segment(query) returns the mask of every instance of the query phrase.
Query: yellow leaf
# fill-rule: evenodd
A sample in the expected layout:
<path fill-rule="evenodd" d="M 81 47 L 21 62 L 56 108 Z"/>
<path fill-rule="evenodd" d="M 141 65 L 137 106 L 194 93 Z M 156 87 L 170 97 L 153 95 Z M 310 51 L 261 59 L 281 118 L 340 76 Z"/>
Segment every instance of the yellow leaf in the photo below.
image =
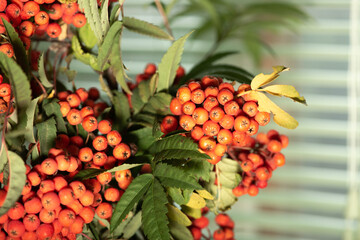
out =
<path fill-rule="evenodd" d="M 191 225 L 191 221 L 184 213 L 174 206 L 170 204 L 167 204 L 168 212 L 167 214 L 169 218 L 180 224 L 184 226 L 189 226 Z"/>
<path fill-rule="evenodd" d="M 273 73 L 266 75 L 262 73 L 257 75 L 252 81 L 251 84 L 251 89 L 254 90 L 258 89 L 258 88 L 271 82 L 277 78 L 281 72 L 290 70 L 287 68 L 283 66 L 276 66 L 272 68 L 274 69 Z"/>
<path fill-rule="evenodd" d="M 205 202 L 204 198 L 203 198 L 199 195 L 196 193 L 192 193 L 192 194 L 188 203 L 185 204 L 186 206 L 197 209 L 200 209 L 206 206 L 206 202 Z"/>
<path fill-rule="evenodd" d="M 298 126 L 298 122 L 290 115 L 279 107 L 273 102 L 264 94 L 256 91 L 251 91 L 250 93 L 252 97 L 256 98 L 258 101 L 258 110 L 262 112 L 272 112 L 274 116 L 273 118 L 276 123 L 281 126 L 290 129 L 294 129 Z"/>
<path fill-rule="evenodd" d="M 205 190 L 196 190 L 196 191 L 199 195 L 205 199 L 212 200 L 214 199 L 214 196 L 207 191 Z"/>
<path fill-rule="evenodd" d="M 277 96 L 282 96 L 290 98 L 297 102 L 298 102 L 302 103 L 306 105 L 306 101 L 304 97 L 300 96 L 300 95 L 297 90 L 293 86 L 289 85 L 272 85 L 261 89 L 271 94 Z"/>
<path fill-rule="evenodd" d="M 201 209 L 196 209 L 188 207 L 184 205 L 182 207 L 182 211 L 186 213 L 189 216 L 195 219 L 197 219 L 201 217 L 202 216 L 201 211 Z"/>

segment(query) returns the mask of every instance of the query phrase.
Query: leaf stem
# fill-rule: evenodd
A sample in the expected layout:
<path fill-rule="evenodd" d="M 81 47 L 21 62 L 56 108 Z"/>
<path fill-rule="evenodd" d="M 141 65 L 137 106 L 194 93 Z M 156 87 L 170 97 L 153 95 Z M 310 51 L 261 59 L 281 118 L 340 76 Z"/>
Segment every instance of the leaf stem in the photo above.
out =
<path fill-rule="evenodd" d="M 217 201 L 218 203 L 219 204 L 221 200 L 221 186 L 220 175 L 220 171 L 218 165 L 215 165 L 216 175 L 217 181 L 218 197 Z"/>
<path fill-rule="evenodd" d="M 89 240 L 94 240 L 82 232 L 81 235 L 85 237 L 85 238 Z"/>
<path fill-rule="evenodd" d="M 155 3 L 157 8 L 163 19 L 164 23 L 165 26 L 169 34 L 173 39 L 174 42 L 174 37 L 169 23 L 168 18 L 160 1 L 161 0 L 155 0 Z"/>

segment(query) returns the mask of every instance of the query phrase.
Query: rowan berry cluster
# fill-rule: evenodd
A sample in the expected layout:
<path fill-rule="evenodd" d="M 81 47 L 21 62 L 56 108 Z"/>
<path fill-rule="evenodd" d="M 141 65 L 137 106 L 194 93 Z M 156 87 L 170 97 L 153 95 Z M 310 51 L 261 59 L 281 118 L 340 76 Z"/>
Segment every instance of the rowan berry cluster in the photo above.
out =
<path fill-rule="evenodd" d="M 248 193 L 251 196 L 255 196 L 259 193 L 259 188 L 266 188 L 273 171 L 279 167 L 283 166 L 285 163 L 285 156 L 280 151 L 288 146 L 288 137 L 284 135 L 280 135 L 276 130 L 270 130 L 267 134 L 263 133 L 259 133 L 256 137 L 256 139 L 252 138 L 252 140 L 248 141 L 250 149 L 236 146 L 229 147 L 229 155 L 233 156 L 234 159 L 238 161 L 241 166 L 242 172 L 242 180 L 240 184 L 233 189 L 233 194 L 238 197 Z"/>
<path fill-rule="evenodd" d="M 114 177 L 111 172 L 104 172 L 93 178 L 81 181 L 74 178 L 81 169 L 110 169 L 121 164 L 131 156 L 130 146 L 122 142 L 122 138 L 119 132 L 113 129 L 109 120 L 104 119 L 98 122 L 96 118 L 106 107 L 105 103 L 94 103 L 99 97 L 99 92 L 96 88 L 92 88 L 88 91 L 80 87 L 75 93 L 68 91 L 58 93 L 60 110 L 70 125 L 76 125 L 81 124 L 84 130 L 88 132 L 88 138 L 84 140 L 80 135 L 70 136 L 66 134 L 59 134 L 56 139 L 54 148 L 50 149 L 47 158 L 32 167 L 26 165 L 27 180 L 22 192 L 22 196 L 17 202 L 7 213 L 0 217 L 3 231 L 0 231 L 0 239 L 13 238 L 27 240 L 42 239 L 76 239 L 76 235 L 82 233 L 83 226 L 93 220 L 95 213 L 102 219 L 110 219 L 113 211 L 113 203 L 117 202 L 131 182 L 133 178 L 130 170 L 115 171 Z M 4 189 L 0 190 L 0 206 L 4 203 L 9 185 L 3 182 L 3 172 L 0 181 L 4 184 Z M 39 148 L 38 144 L 31 144 L 28 149 Z"/>
<path fill-rule="evenodd" d="M 6 83 L 3 83 L 3 77 L 4 76 L 0 75 L 0 115 L 8 113 L 9 110 L 9 114 L 13 112 L 13 107 L 11 104 L 12 97 L 12 93 L 10 84 Z M 9 108 L 10 106 L 10 110 Z"/>
<path fill-rule="evenodd" d="M 216 215 L 215 220 L 216 224 L 221 228 L 218 229 L 213 232 L 212 236 L 214 240 L 234 240 L 234 232 L 233 230 L 235 225 L 233 220 L 227 215 L 223 213 L 219 213 L 221 214 Z M 206 239 L 211 239 L 211 236 L 206 236 L 206 234 L 203 234 L 202 230 L 207 229 L 208 231 L 206 232 L 211 233 L 211 232 L 208 228 L 209 223 L 209 219 L 205 216 L 209 211 L 209 207 L 205 207 L 201 210 L 202 216 L 199 218 L 195 219 L 191 218 L 192 222 L 192 224 L 189 228 L 192 234 L 194 240 L 199 240 L 203 238 Z"/>
<path fill-rule="evenodd" d="M 231 83 L 223 82 L 221 78 L 206 76 L 199 81 L 192 81 L 178 89 L 176 97 L 170 102 L 170 109 L 173 114 L 179 117 L 179 124 L 181 128 L 187 131 L 191 131 L 190 135 L 194 140 L 198 142 L 200 149 L 211 157 L 208 161 L 213 164 L 218 163 L 227 151 L 227 147 L 233 144 L 243 144 L 244 140 L 249 136 L 253 136 L 258 132 L 259 126 L 265 126 L 270 120 L 270 114 L 266 112 L 259 112 L 257 102 L 238 95 L 250 86 L 246 84 L 241 85 L 236 92 Z M 171 117 L 162 122 L 162 128 L 167 132 L 174 130 L 177 123 L 176 118 Z"/>
<path fill-rule="evenodd" d="M 62 31 L 61 24 L 73 24 L 75 27 L 80 28 L 86 24 L 86 19 L 76 2 L 62 3 L 56 0 L 13 0 L 9 1 L 5 0 L 0 0 L 0 33 L 5 33 L 6 30 L 2 21 L 4 19 L 12 24 L 12 25 L 19 34 L 22 41 L 26 49 L 30 48 L 31 41 L 30 38 L 35 34 L 41 36 L 46 33 L 50 38 L 55 38 L 59 37 Z M 0 51 L 5 53 L 7 56 L 12 57 L 14 53 L 12 45 L 9 42 L 3 41 L 0 47 Z"/>

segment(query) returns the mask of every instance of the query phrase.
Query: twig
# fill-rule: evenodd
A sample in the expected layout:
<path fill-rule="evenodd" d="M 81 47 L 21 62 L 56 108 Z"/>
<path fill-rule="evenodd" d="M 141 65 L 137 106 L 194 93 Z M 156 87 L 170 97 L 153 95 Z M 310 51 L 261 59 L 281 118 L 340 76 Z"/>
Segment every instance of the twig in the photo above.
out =
<path fill-rule="evenodd" d="M 163 19 L 164 23 L 165 26 L 168 32 L 173 39 L 174 39 L 174 37 L 171 29 L 170 26 L 167 15 L 166 14 L 162 5 L 161 4 L 160 0 L 155 0 L 155 3 L 157 8 Z"/>
<path fill-rule="evenodd" d="M 42 91 L 45 96 L 46 97 L 47 97 L 47 93 L 45 88 L 44 87 L 41 83 L 39 79 L 32 73 L 34 72 L 31 72 L 32 77 L 33 77 L 40 87 Z"/>
<path fill-rule="evenodd" d="M 93 240 L 93 239 L 86 235 L 87 234 L 81 233 L 81 235 L 85 237 L 85 238 L 89 240 Z"/>
<path fill-rule="evenodd" d="M 218 166 L 219 165 L 215 165 L 215 166 L 217 181 L 218 197 L 217 202 L 219 203 L 221 200 L 221 185 L 220 176 L 220 172 Z"/>

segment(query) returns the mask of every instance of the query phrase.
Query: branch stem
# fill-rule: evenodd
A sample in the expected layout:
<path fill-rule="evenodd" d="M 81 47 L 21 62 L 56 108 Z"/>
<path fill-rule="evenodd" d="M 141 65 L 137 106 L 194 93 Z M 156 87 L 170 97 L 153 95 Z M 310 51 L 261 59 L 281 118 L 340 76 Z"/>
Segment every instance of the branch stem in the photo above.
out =
<path fill-rule="evenodd" d="M 173 39 L 174 37 L 169 23 L 168 18 L 162 5 L 160 1 L 161 0 L 155 0 L 155 3 L 157 8 L 163 19 L 164 23 L 165 26 L 168 32 Z"/>

